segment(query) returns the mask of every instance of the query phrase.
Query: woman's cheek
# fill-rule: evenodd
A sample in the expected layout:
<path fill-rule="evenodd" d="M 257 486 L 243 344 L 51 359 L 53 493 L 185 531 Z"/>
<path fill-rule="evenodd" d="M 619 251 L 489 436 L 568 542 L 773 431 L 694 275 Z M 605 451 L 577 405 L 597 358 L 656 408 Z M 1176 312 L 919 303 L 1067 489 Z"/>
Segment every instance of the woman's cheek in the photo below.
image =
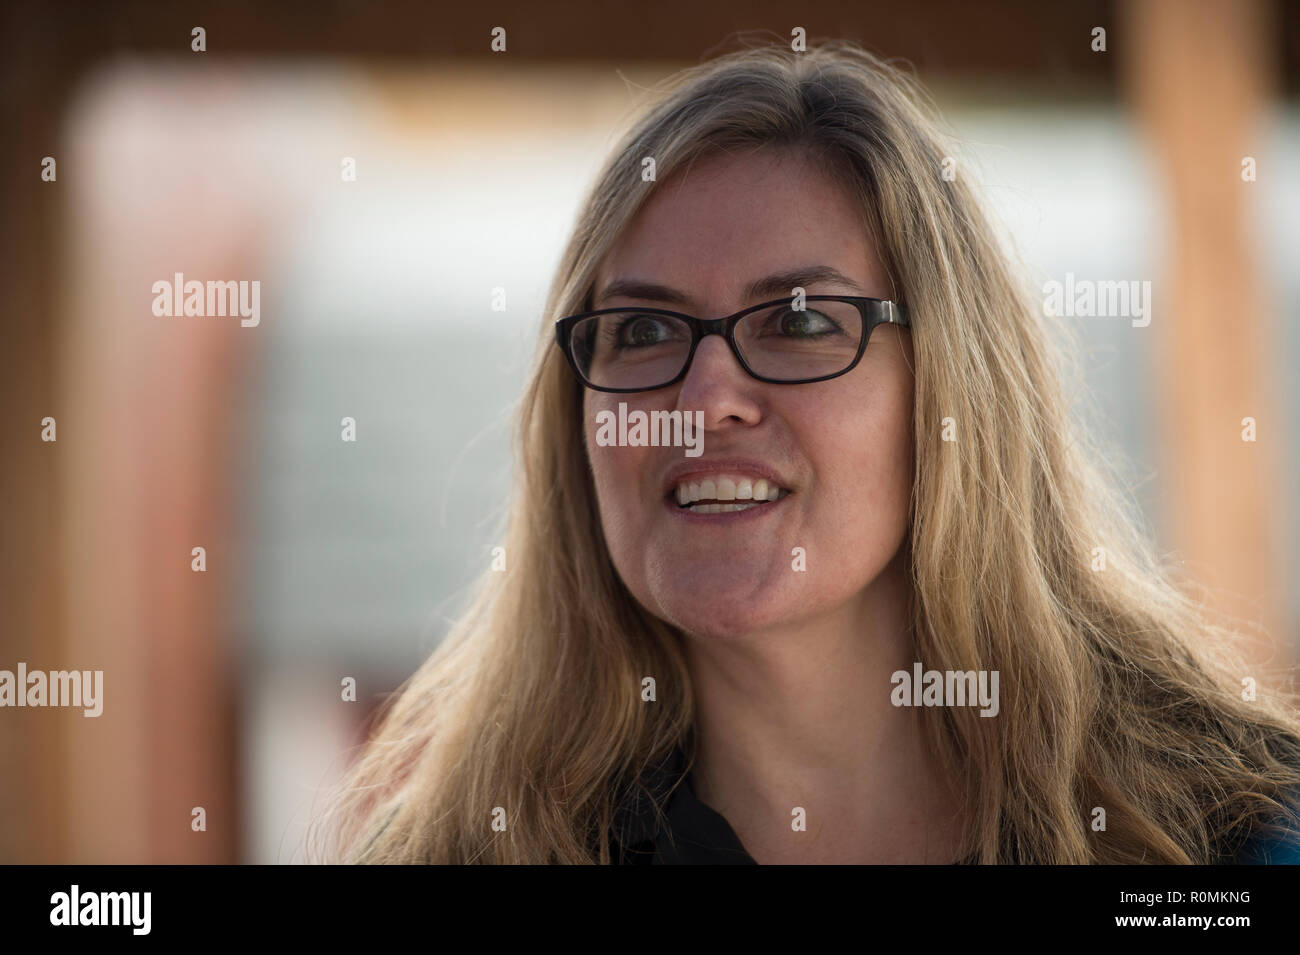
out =
<path fill-rule="evenodd" d="M 598 499 L 601 522 L 612 557 L 620 569 L 635 570 L 638 543 L 644 541 L 649 517 L 645 503 L 638 499 L 640 487 L 638 474 L 641 466 L 635 458 L 635 449 L 592 446 L 590 450 L 590 459 Z"/>

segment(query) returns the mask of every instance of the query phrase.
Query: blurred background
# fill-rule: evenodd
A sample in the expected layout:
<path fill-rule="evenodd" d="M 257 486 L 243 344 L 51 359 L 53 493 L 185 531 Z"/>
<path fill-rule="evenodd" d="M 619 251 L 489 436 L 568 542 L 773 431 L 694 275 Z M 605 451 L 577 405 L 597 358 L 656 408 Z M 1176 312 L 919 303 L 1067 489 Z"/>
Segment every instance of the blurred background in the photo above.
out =
<path fill-rule="evenodd" d="M 103 669 L 104 715 L 86 719 L 78 709 L 0 708 L 0 863 L 296 862 L 311 811 L 342 770 L 377 706 L 433 649 L 492 555 L 510 475 L 510 419 L 541 324 L 544 297 L 582 194 L 624 126 L 671 72 L 737 47 L 736 31 L 848 38 L 911 65 L 962 142 L 957 174 L 975 176 L 1037 280 L 1151 280 L 1152 322 L 1075 318 L 1087 380 L 1079 409 L 1110 444 L 1162 553 L 1204 585 L 1207 606 L 1243 624 L 1243 650 L 1259 668 L 1261 692 L 1286 682 L 1300 643 L 1300 512 L 1296 509 L 1300 406 L 1300 4 L 1262 0 L 1153 0 L 970 4 L 956 0 L 615 4 L 502 2 L 453 8 L 406 2 L 8 4 L 0 29 L 5 144 L 0 191 L 3 284 L 0 669 Z M 261 282 L 261 319 L 154 317 L 152 284 L 180 272 L 188 279 Z M 356 419 L 356 441 L 341 441 L 343 417 Z M 1242 441 L 1243 418 L 1256 420 L 1257 441 Z M 496 26 L 506 28 L 506 51 L 490 49 Z M 192 548 L 205 548 L 206 570 L 192 571 Z M 45 417 L 55 418 L 57 441 L 41 440 Z M 204 807 L 206 830 L 191 829 L 193 808 Z M 347 677 L 356 680 L 356 703 L 341 699 Z"/>

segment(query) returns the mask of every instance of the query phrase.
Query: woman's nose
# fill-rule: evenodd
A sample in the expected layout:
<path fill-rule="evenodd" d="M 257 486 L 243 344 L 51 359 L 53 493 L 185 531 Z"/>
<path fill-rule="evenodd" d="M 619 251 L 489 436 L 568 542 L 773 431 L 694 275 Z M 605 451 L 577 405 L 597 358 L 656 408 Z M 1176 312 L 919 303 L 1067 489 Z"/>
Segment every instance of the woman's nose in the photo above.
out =
<path fill-rule="evenodd" d="M 712 429 L 728 417 L 737 417 L 743 420 L 756 420 L 758 408 L 752 392 L 762 384 L 749 376 L 742 366 L 722 335 L 707 335 L 698 344 L 678 396 L 678 405 L 682 410 L 704 411 L 706 429 Z"/>

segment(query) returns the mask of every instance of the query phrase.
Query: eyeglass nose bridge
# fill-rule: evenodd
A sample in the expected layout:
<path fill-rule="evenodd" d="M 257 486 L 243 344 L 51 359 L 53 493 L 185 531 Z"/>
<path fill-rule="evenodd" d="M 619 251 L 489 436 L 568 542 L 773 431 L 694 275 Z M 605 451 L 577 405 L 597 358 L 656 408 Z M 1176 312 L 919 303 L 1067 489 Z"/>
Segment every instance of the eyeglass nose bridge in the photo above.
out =
<path fill-rule="evenodd" d="M 757 377 L 739 351 L 733 337 L 734 326 L 751 310 L 747 310 L 726 317 L 711 319 L 690 318 L 694 333 L 691 347 L 677 381 L 684 379 L 693 366 L 698 348 L 706 336 L 717 335 L 722 337 L 734 360 L 738 362 L 742 370 L 751 377 Z"/>
<path fill-rule="evenodd" d="M 733 316 L 715 319 L 695 319 L 698 339 L 716 334 L 728 339 L 731 328 L 738 320 L 739 316 Z"/>

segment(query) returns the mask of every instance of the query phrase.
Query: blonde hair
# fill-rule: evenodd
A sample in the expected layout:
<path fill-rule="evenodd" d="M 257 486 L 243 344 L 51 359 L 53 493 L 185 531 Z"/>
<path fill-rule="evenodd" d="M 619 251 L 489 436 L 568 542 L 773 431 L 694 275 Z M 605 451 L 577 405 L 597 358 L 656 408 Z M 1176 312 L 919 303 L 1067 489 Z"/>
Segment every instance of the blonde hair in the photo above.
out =
<path fill-rule="evenodd" d="M 609 836 L 619 789 L 691 736 L 694 698 L 677 631 L 640 608 L 610 564 L 582 439 L 582 390 L 553 344 L 552 322 L 586 307 L 597 265 L 656 185 L 641 181 L 642 158 L 653 156 L 660 182 L 706 155 L 775 146 L 807 149 L 850 187 L 911 319 L 915 361 L 915 477 L 909 545 L 915 659 L 940 670 L 1000 670 L 1002 694 L 1000 717 L 982 720 L 973 707 L 924 710 L 932 757 L 958 782 L 965 823 L 963 855 L 985 863 L 1209 863 L 1235 850 L 1252 830 L 1300 811 L 1300 720 L 1292 702 L 1271 691 L 1248 703 L 1238 693 L 1245 666 L 1232 655 L 1233 633 L 1211 622 L 1153 555 L 1131 504 L 1083 429 L 1070 419 L 1062 386 L 1066 370 L 1030 293 L 964 177 L 943 178 L 943 157 L 956 154 L 925 94 L 909 75 L 846 41 L 828 41 L 801 54 L 780 45 L 742 49 L 679 73 L 609 157 L 581 211 L 553 285 L 518 420 L 515 481 L 506 534 L 507 571 L 485 574 L 470 609 L 388 705 L 344 786 L 312 829 L 311 850 L 332 861 L 430 863 L 569 863 L 610 861 Z M 640 702 L 641 680 L 657 680 L 658 704 Z M 942 419 L 955 420 L 960 440 L 941 441 Z M 1106 831 L 1092 831 L 1093 807 L 1105 808 Z M 1105 572 L 1090 567 L 1095 546 L 1107 552 Z M 496 806 L 505 810 L 504 832 L 491 826 Z"/>

